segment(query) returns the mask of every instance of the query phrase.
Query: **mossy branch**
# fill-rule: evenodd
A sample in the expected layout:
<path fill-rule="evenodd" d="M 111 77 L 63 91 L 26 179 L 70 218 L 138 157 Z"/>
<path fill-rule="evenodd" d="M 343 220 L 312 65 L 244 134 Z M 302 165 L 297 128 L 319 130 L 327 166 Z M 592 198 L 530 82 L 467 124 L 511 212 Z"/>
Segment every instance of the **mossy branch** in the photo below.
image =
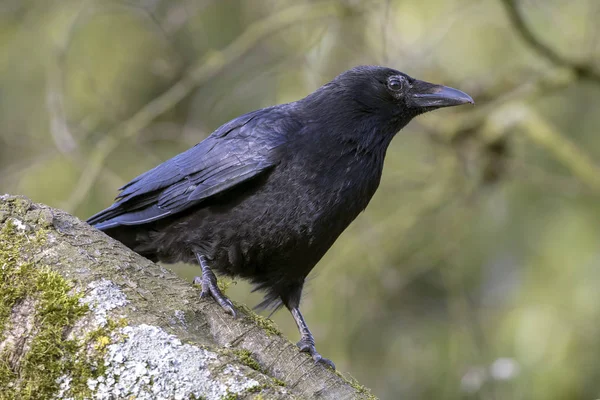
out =
<path fill-rule="evenodd" d="M 273 323 L 240 305 L 243 315 L 235 319 L 227 316 L 213 300 L 200 300 L 198 289 L 180 279 L 168 270 L 143 258 L 107 236 L 65 212 L 34 203 L 24 197 L 0 196 L 0 391 L 2 399 L 95 398 L 178 398 L 237 399 L 374 399 L 367 390 L 318 364 L 281 335 Z"/>

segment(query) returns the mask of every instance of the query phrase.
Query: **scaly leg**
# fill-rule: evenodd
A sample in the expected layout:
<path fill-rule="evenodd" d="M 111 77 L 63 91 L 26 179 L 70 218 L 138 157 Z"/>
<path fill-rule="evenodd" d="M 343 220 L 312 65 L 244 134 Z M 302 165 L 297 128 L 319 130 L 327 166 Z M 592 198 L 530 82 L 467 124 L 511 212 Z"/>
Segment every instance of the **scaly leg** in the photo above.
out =
<path fill-rule="evenodd" d="M 290 311 L 298 327 L 299 333 L 300 331 L 301 338 L 297 345 L 302 352 L 309 352 L 315 362 L 316 363 L 321 363 L 335 370 L 335 366 L 333 362 L 327 359 L 322 357 L 316 350 L 314 338 L 307 325 L 298 307 L 290 308 Z"/>
<path fill-rule="evenodd" d="M 202 277 L 195 277 L 193 281 L 194 284 L 201 284 L 202 288 L 201 297 L 204 298 L 211 295 L 224 310 L 235 318 L 236 318 L 237 314 L 232 302 L 219 290 L 217 283 L 217 278 L 210 268 L 207 261 L 206 256 L 196 253 L 196 257 L 202 269 Z"/>

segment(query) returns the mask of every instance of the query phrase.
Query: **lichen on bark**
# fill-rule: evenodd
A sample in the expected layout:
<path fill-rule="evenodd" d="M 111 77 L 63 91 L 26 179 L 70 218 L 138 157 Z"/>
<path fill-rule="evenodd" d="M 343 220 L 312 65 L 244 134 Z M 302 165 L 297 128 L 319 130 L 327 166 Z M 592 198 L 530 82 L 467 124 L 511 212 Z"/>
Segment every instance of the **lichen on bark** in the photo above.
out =
<path fill-rule="evenodd" d="M 45 244 L 47 230 L 41 225 L 34 231 L 23 221 L 14 217 L 8 217 L 11 208 L 18 213 L 24 213 L 28 206 L 26 199 L 16 198 L 11 202 L 4 202 L 2 209 L 3 220 L 0 231 L 0 320 L 0 392 L 6 398 L 47 398 L 48 393 L 56 393 L 60 387 L 59 378 L 64 375 L 72 376 L 70 394 L 82 397 L 90 394 L 86 384 L 87 379 L 101 374 L 101 356 L 78 357 L 88 343 L 68 337 L 65 333 L 72 328 L 76 321 L 88 312 L 88 306 L 80 302 L 82 293 L 72 293 L 73 285 L 46 265 L 39 265 L 31 258 L 22 257 Z"/>
<path fill-rule="evenodd" d="M 369 399 L 374 397 L 368 391 L 343 377 L 318 365 L 283 337 L 271 321 L 240 305 L 241 316 L 234 320 L 209 299 L 201 300 L 197 288 L 181 280 L 170 271 L 143 258 L 84 223 L 61 211 L 33 203 L 26 198 L 6 195 L 0 197 L 0 391 L 6 399 L 89 398 L 106 399 L 133 396 L 138 399 L 183 398 L 226 399 Z"/>

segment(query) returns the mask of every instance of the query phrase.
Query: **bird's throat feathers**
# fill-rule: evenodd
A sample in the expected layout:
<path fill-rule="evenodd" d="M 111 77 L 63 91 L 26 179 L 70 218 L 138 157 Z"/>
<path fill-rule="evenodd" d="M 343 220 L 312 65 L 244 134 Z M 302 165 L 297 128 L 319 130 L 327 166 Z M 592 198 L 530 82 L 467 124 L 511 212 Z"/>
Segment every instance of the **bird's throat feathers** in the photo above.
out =
<path fill-rule="evenodd" d="M 311 115 L 311 121 L 307 125 L 316 125 L 321 127 L 318 131 L 322 139 L 346 150 L 354 150 L 360 153 L 375 153 L 384 155 L 392 139 L 411 119 L 403 115 L 397 115 L 389 109 L 383 109 L 367 103 L 361 97 L 351 93 L 337 85 L 330 83 L 298 102 L 302 105 L 305 115 Z M 312 120 L 314 116 L 318 116 L 318 120 Z"/>

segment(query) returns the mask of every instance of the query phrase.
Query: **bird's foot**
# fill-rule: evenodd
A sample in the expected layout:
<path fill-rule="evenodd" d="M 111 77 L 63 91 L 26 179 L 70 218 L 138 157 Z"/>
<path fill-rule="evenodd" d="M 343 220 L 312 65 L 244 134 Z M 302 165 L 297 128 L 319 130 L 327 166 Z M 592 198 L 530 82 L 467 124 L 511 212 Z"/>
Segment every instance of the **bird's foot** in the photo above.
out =
<path fill-rule="evenodd" d="M 315 362 L 315 363 L 319 363 L 334 370 L 335 370 L 335 364 L 330 360 L 323 357 L 317 352 L 315 347 L 314 342 L 311 338 L 304 337 L 296 344 L 301 352 L 305 352 L 309 353 Z"/>
<path fill-rule="evenodd" d="M 195 277 L 193 281 L 194 284 L 198 284 L 202 286 L 201 298 L 205 298 L 210 296 L 228 313 L 234 318 L 236 318 L 237 314 L 232 302 L 222 293 L 218 286 L 216 276 L 211 272 L 210 274 L 204 273 L 202 277 Z"/>

